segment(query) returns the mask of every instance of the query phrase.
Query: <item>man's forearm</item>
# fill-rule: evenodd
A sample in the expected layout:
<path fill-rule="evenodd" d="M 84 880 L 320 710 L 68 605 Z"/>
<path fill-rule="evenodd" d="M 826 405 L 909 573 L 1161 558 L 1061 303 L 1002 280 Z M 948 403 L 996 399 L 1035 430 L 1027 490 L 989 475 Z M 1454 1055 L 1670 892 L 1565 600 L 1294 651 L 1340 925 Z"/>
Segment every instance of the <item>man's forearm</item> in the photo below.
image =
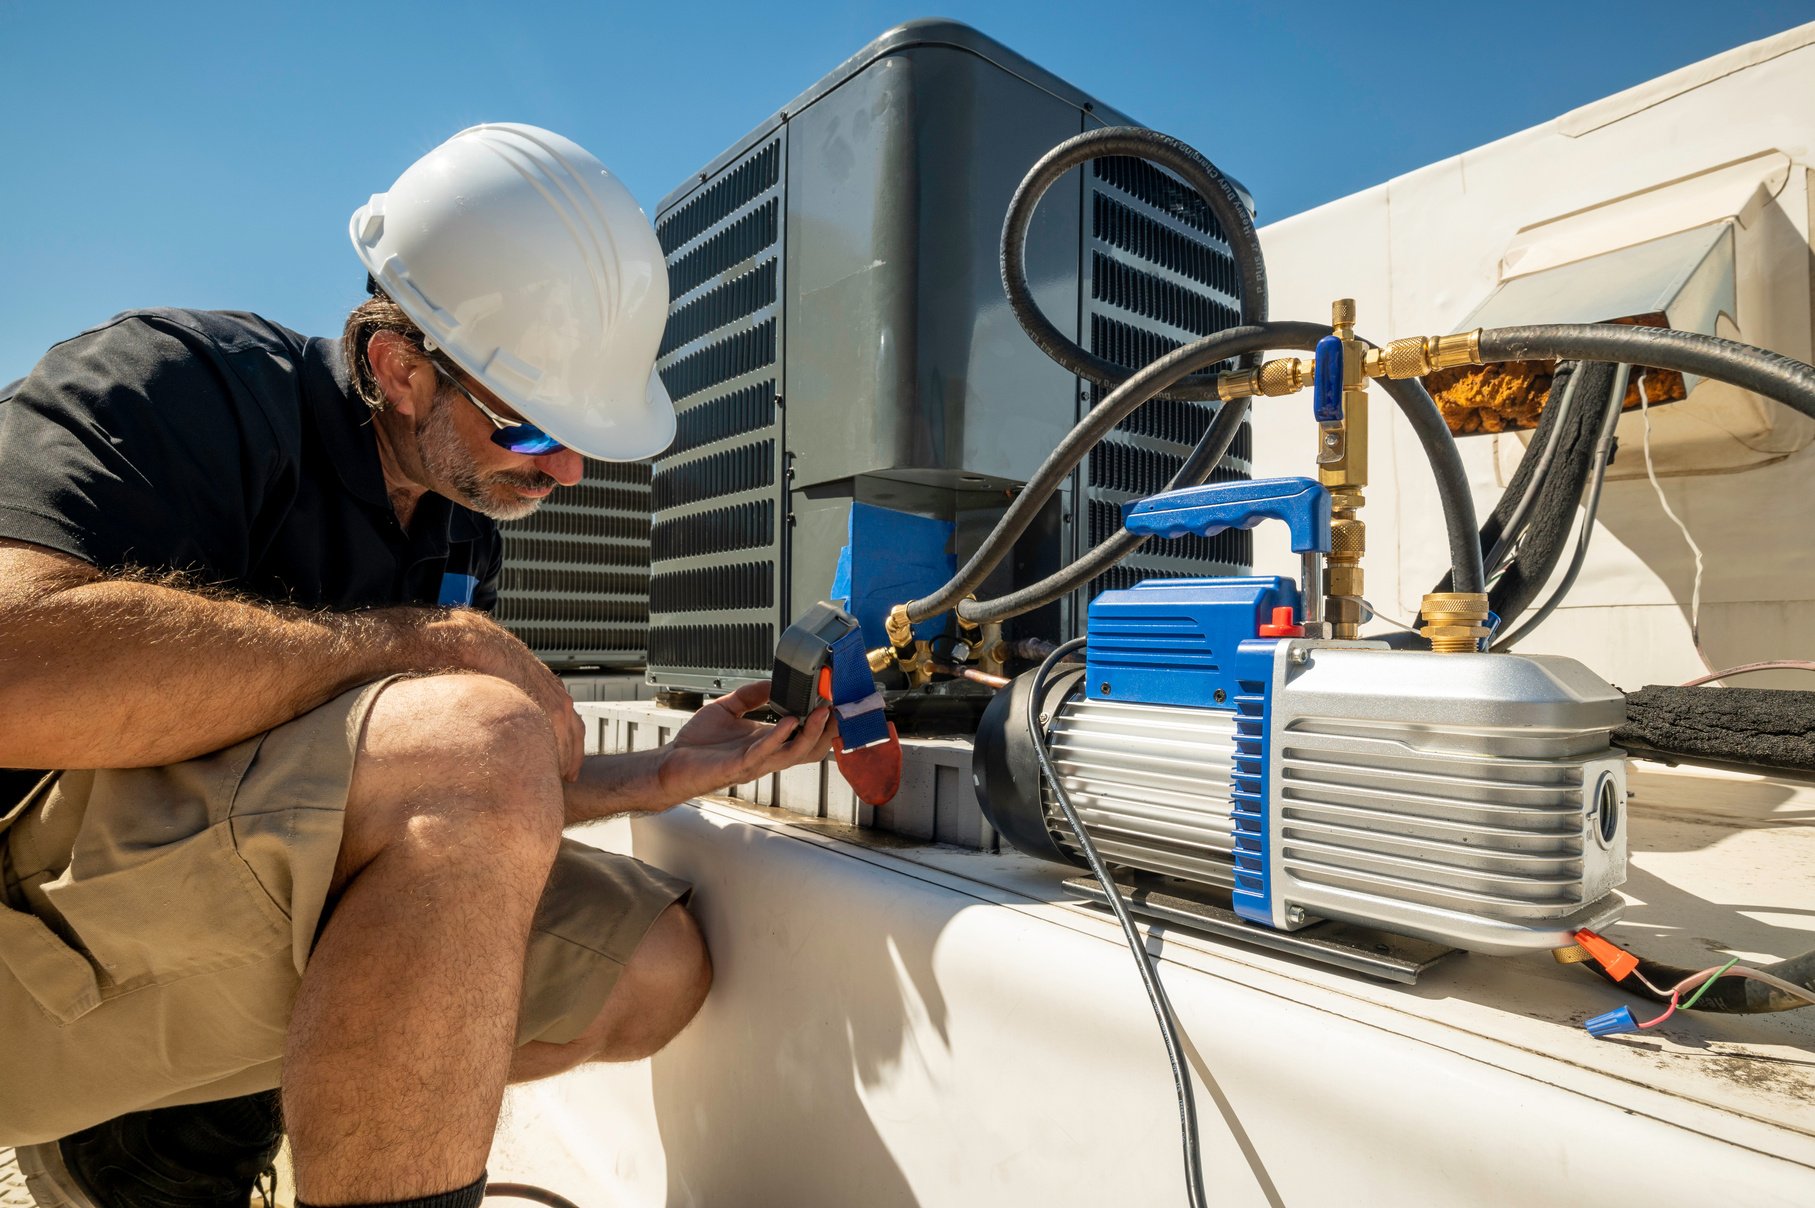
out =
<path fill-rule="evenodd" d="M 93 578 L 34 593 L 0 590 L 0 766 L 60 768 L 154 766 L 196 757 L 289 721 L 350 687 L 393 672 L 460 666 L 459 639 L 436 610 L 406 608 L 347 614 L 321 613 L 201 594 L 154 583 Z"/>
<path fill-rule="evenodd" d="M 662 772 L 670 748 L 586 757 L 578 780 L 565 787 L 565 811 L 567 824 L 596 820 L 619 814 L 658 812 L 685 801 L 690 794 L 665 788 Z"/>

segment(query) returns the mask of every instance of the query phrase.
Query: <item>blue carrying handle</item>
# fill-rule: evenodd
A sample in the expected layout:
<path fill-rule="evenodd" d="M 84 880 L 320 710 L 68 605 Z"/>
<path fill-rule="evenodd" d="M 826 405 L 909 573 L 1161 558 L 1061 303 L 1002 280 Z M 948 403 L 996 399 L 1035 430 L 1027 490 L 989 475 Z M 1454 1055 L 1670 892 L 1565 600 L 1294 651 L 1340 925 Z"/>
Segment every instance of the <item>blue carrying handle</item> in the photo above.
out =
<path fill-rule="evenodd" d="M 1293 552 L 1331 551 L 1330 501 L 1327 489 L 1311 478 L 1291 477 L 1219 483 L 1171 491 L 1123 505 L 1124 527 L 1131 533 L 1157 537 L 1208 536 L 1230 528 L 1253 528 L 1265 519 L 1280 519 L 1288 525 Z"/>

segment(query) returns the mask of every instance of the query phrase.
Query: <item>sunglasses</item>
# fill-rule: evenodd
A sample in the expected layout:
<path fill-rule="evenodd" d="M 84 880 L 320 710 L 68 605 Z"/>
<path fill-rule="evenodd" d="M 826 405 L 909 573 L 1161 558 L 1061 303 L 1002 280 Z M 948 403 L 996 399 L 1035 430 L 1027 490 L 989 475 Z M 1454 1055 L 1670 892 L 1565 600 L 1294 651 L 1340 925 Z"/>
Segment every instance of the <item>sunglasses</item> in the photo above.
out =
<path fill-rule="evenodd" d="M 497 414 L 476 396 L 446 367 L 431 356 L 430 362 L 441 376 L 457 390 L 491 422 L 494 428 L 490 438 L 492 442 L 514 453 L 530 456 L 547 454 L 564 448 L 563 444 L 532 424 L 509 420 Z"/>

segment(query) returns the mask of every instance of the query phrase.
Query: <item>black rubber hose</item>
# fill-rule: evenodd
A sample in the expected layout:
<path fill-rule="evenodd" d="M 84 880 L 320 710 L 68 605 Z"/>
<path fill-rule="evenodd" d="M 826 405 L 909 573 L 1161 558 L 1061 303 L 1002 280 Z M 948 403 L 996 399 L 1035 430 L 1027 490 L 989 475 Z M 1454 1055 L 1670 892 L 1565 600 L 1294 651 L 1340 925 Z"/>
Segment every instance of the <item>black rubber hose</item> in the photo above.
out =
<path fill-rule="evenodd" d="M 1176 1017 L 1151 958 L 1124 901 L 1073 806 L 1048 749 L 1042 715 L 1037 708 L 1028 710 L 1027 721 L 1032 745 L 1056 804 L 1071 828 L 1080 849 L 1099 884 L 1131 950 L 1160 1029 L 1174 1080 L 1179 1107 L 1181 1139 L 1188 1192 L 1193 1208 L 1204 1208 L 1206 1201 L 1193 1086 L 1178 1034 Z M 1045 684 L 1055 666 L 1067 655 L 1086 646 L 1084 637 L 1062 643 L 1046 658 L 1033 676 L 1031 701 L 1043 701 Z"/>
<path fill-rule="evenodd" d="M 1550 423 L 1563 425 L 1550 466 L 1536 485 L 1537 496 L 1523 525 L 1515 558 L 1488 590 L 1488 606 L 1499 618 L 1504 633 L 1527 609 L 1548 580 L 1567 545 L 1577 509 L 1593 470 L 1594 449 L 1601 435 L 1604 408 L 1614 373 L 1613 365 L 1596 363 L 1580 366 L 1575 372 L 1579 379 L 1570 408 L 1557 408 Z M 1496 544 L 1500 535 L 1490 518 L 1488 526 L 1477 539 L 1477 550 L 1481 543 Z M 1445 576 L 1433 590 L 1452 591 L 1453 576 Z M 1548 439 L 1541 420 L 1539 434 Z M 1522 486 L 1516 473 L 1512 486 Z"/>
<path fill-rule="evenodd" d="M 1034 520 L 1040 508 L 1089 451 L 1122 419 L 1185 375 L 1234 356 L 1274 348 L 1308 349 L 1331 330 L 1320 324 L 1283 322 L 1226 329 L 1170 352 L 1141 369 L 1084 416 L 1044 460 L 983 543 L 951 580 L 937 591 L 907 604 L 908 619 L 917 622 L 943 613 L 976 590 Z"/>
<path fill-rule="evenodd" d="M 1113 127 L 1085 132 L 1055 146 L 1030 169 L 1013 196 L 1004 221 L 1000 254 L 1001 275 L 1011 309 L 1033 342 L 1051 358 L 1075 374 L 1107 389 L 1121 386 L 1132 378 L 1127 369 L 1084 349 L 1046 318 L 1033 298 L 1026 271 L 1025 243 L 1035 210 L 1043 194 L 1072 168 L 1101 157 L 1124 156 L 1148 160 L 1172 171 L 1204 198 L 1229 245 L 1240 281 L 1240 319 L 1243 326 L 1264 323 L 1268 310 L 1265 268 L 1252 218 L 1235 187 L 1201 154 L 1179 139 L 1140 127 Z M 1209 401 L 1217 398 L 1214 377 L 1207 375 L 1168 385 L 1165 397 Z"/>
<path fill-rule="evenodd" d="M 1121 529 L 1060 571 L 1036 583 L 989 601 L 962 600 L 956 608 L 957 616 L 969 623 L 981 625 L 1000 621 L 1040 608 L 1087 584 L 1148 540 L 1149 536 Z M 1164 487 L 1166 491 L 1200 485 L 1210 477 L 1234 440 L 1249 409 L 1249 400 L 1239 399 L 1224 403 L 1187 459 Z"/>
<path fill-rule="evenodd" d="M 1556 370 L 1533 437 L 1500 500 L 1482 527 L 1482 544 L 1488 550 L 1483 567 L 1490 576 L 1502 565 L 1523 532 L 1543 483 L 1555 461 L 1565 418 L 1573 406 L 1583 375 L 1578 372 L 1580 362 L 1560 362 Z"/>
<path fill-rule="evenodd" d="M 1753 1014 L 1779 1012 L 1812 1006 L 1808 1001 L 1762 982 L 1738 977 L 1722 977 L 1715 981 L 1689 1010 L 1734 1014 Z M 1815 950 L 1771 965 L 1755 966 L 1758 970 L 1815 992 Z M 1667 988 L 1678 984 L 1699 971 L 1664 964 L 1641 958 L 1636 971 L 1655 985 Z M 1605 980 L 1638 996 L 1664 1003 L 1669 1002 L 1669 994 L 1656 994 L 1631 974 L 1617 982 L 1596 961 L 1581 962 Z"/>
<path fill-rule="evenodd" d="M 1717 380 L 1762 394 L 1815 419 L 1815 367 L 1782 355 L 1740 343 L 1698 333 L 1619 324 L 1560 324 L 1520 326 L 1485 330 L 1480 337 L 1481 358 L 1487 362 L 1518 360 L 1584 360 L 1626 364 L 1668 370 Z"/>
<path fill-rule="evenodd" d="M 1449 580 L 1456 584 L 1453 591 L 1475 593 L 1485 591 L 1485 576 L 1473 494 L 1453 436 L 1440 410 L 1421 381 L 1381 379 L 1381 387 L 1392 397 L 1420 441 L 1435 478 L 1445 524 L 1452 568 Z"/>
<path fill-rule="evenodd" d="M 1492 643 L 1493 652 L 1504 652 L 1511 649 L 1545 621 L 1560 605 L 1575 583 L 1584 564 L 1593 533 L 1608 466 L 1613 454 L 1614 435 L 1623 406 L 1624 396 L 1630 373 L 1630 366 L 1620 366 L 1614 375 L 1612 385 L 1605 402 L 1600 432 L 1591 454 L 1589 484 L 1582 501 L 1583 519 L 1575 550 L 1564 576 L 1544 604 L 1519 626 Z"/>

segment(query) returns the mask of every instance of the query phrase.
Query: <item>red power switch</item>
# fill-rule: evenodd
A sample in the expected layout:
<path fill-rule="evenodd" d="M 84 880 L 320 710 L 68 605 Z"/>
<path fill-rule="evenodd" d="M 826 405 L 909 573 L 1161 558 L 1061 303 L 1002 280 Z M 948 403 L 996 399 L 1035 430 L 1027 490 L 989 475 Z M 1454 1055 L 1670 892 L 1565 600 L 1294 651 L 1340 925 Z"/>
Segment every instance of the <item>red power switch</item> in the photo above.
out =
<path fill-rule="evenodd" d="M 1265 638 L 1277 638 L 1300 637 L 1304 635 L 1304 628 L 1295 622 L 1294 610 L 1290 605 L 1272 608 L 1272 619 L 1270 623 L 1263 623 L 1258 626 L 1258 636 Z"/>

